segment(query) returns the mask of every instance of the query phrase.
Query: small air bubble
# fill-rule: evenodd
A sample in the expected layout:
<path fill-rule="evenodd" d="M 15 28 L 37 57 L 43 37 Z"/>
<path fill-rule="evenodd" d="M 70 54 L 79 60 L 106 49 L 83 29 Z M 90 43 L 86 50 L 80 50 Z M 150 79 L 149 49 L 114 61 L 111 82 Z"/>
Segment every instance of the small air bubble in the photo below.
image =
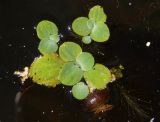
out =
<path fill-rule="evenodd" d="M 70 32 L 71 28 L 69 25 L 67 28 Z"/>
<path fill-rule="evenodd" d="M 98 54 L 103 55 L 104 57 L 104 53 L 99 51 L 98 50 Z"/>
<path fill-rule="evenodd" d="M 53 113 L 53 110 L 51 110 L 51 113 Z"/>
<path fill-rule="evenodd" d="M 127 4 L 130 6 L 133 4 L 130 2 Z"/>
<path fill-rule="evenodd" d="M 42 112 L 43 116 L 45 113 L 46 112 Z"/>
<path fill-rule="evenodd" d="M 22 27 L 22 30 L 24 30 L 24 27 Z"/>
<path fill-rule="evenodd" d="M 130 27 L 129 30 L 130 31 L 133 29 Z"/>
<path fill-rule="evenodd" d="M 62 38 L 64 37 L 63 34 L 60 33 L 59 35 L 61 39 Z"/>
<path fill-rule="evenodd" d="M 146 45 L 148 48 L 150 46 L 151 42 L 147 42 Z"/>
<path fill-rule="evenodd" d="M 36 30 L 36 29 L 35 25 L 33 28 Z"/>

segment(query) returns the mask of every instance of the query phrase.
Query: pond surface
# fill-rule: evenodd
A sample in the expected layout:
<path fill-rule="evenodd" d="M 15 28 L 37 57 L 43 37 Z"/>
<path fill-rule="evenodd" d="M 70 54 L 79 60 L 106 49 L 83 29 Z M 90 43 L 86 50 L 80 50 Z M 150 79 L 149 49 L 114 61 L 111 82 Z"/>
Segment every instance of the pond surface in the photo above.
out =
<path fill-rule="evenodd" d="M 13 0 L 2 0 L 0 3 L 0 78 L 0 122 L 71 122 L 137 122 L 160 121 L 160 42 L 160 0 Z M 57 89 L 50 89 L 36 85 L 25 89 L 21 86 L 19 78 L 13 76 L 13 72 L 18 69 L 22 70 L 25 66 L 29 66 L 36 56 L 40 56 L 37 47 L 39 42 L 35 32 L 35 27 L 39 21 L 44 19 L 47 19 L 56 23 L 60 30 L 60 32 L 63 36 L 61 42 L 71 40 L 77 41 L 86 51 L 90 51 L 95 57 L 96 62 L 102 63 L 111 68 L 112 67 L 121 64 L 125 67 L 124 76 L 119 82 L 120 87 L 115 90 L 111 88 L 114 92 L 120 92 L 118 96 L 122 96 L 129 95 L 132 100 L 139 105 L 138 108 L 141 108 L 149 114 L 149 118 L 145 120 L 145 117 L 138 113 L 131 107 L 129 107 L 134 104 L 127 104 L 124 99 L 128 97 L 115 97 L 113 101 L 118 101 L 119 104 L 112 110 L 101 115 L 97 115 L 84 111 L 77 101 L 75 101 L 67 90 L 68 88 L 63 89 L 60 85 Z M 87 16 L 90 7 L 98 4 L 103 6 L 108 16 L 107 22 L 111 32 L 111 36 L 109 41 L 101 44 L 93 43 L 88 46 L 83 45 L 76 37 L 74 37 L 68 29 L 74 18 L 81 16 Z M 124 90 L 120 90 L 122 86 Z"/>

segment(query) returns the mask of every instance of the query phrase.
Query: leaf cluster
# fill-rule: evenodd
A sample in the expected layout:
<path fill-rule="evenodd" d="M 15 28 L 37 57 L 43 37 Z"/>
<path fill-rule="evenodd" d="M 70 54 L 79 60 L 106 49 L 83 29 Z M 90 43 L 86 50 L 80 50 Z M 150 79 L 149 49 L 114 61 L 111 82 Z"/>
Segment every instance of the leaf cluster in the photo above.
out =
<path fill-rule="evenodd" d="M 90 9 L 88 16 L 89 17 L 79 17 L 74 20 L 72 24 L 72 28 L 75 33 L 81 36 L 82 36 L 82 42 L 86 44 L 90 44 L 92 40 L 96 41 L 97 42 L 104 42 L 108 40 L 110 36 L 110 32 L 108 27 L 105 23 L 107 19 L 107 15 L 104 12 L 103 8 L 101 6 L 97 5 Z"/>
<path fill-rule="evenodd" d="M 60 39 L 57 26 L 53 22 L 46 20 L 42 20 L 44 21 L 39 22 L 36 29 L 38 38 L 40 39 L 40 42 L 38 48 L 42 56 L 33 61 L 30 67 L 29 75 L 33 80 L 36 84 L 44 85 L 50 87 L 54 87 L 58 84 L 64 84 L 62 85 L 72 86 L 72 93 L 75 98 L 81 100 L 87 97 L 91 89 L 105 89 L 107 84 L 112 79 L 110 70 L 108 68 L 101 64 L 96 63 L 92 54 L 88 52 L 83 52 L 81 47 L 77 44 L 73 42 L 69 41 L 64 43 L 58 47 L 58 43 Z M 107 17 L 103 10 L 103 8 L 99 6 L 96 6 L 90 9 L 89 18 L 83 17 L 78 18 L 73 22 L 72 27 L 75 32 L 83 37 L 82 39 L 84 43 L 89 44 L 92 39 L 98 42 L 106 41 L 109 37 L 109 29 L 105 23 Z M 81 82 L 84 77 L 86 83 Z"/>
<path fill-rule="evenodd" d="M 40 39 L 40 42 L 38 47 L 39 51 L 43 54 L 51 54 L 57 51 L 58 50 L 58 46 L 57 43 L 59 42 L 60 38 L 58 34 L 58 29 L 56 25 L 54 23 L 47 20 L 42 20 L 44 21 L 39 22 L 36 29 L 38 38 Z"/>

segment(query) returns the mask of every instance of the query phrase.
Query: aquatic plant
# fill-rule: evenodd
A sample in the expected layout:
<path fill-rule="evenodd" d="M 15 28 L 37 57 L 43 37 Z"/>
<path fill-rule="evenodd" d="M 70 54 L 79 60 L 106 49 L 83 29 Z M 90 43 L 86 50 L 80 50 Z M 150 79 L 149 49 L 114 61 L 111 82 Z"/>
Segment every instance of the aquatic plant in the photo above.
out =
<path fill-rule="evenodd" d="M 58 29 L 56 25 L 54 23 L 47 20 L 44 20 L 38 23 L 36 31 L 37 31 L 37 35 L 38 37 L 41 41 L 38 48 L 41 53 L 44 54 L 51 54 L 57 51 L 58 47 L 57 42 L 59 42 L 60 38 L 58 34 Z"/>
<path fill-rule="evenodd" d="M 61 60 L 57 54 L 50 54 L 52 55 L 47 55 L 41 56 L 33 61 L 33 62 L 30 67 L 29 72 L 29 77 L 30 77 L 34 80 L 32 81 L 38 84 L 47 86 L 51 87 L 55 87 L 56 85 L 60 83 L 58 79 L 58 75 L 64 62 Z"/>
<path fill-rule="evenodd" d="M 72 86 L 72 93 L 75 98 L 81 100 L 86 98 L 92 91 L 96 89 L 100 90 L 105 89 L 107 84 L 112 80 L 112 76 L 110 71 L 107 67 L 102 64 L 95 63 L 94 58 L 92 54 L 88 52 L 83 52 L 82 48 L 77 44 L 71 41 L 64 42 L 59 47 L 57 43 L 61 40 L 58 34 L 58 29 L 55 23 L 47 20 L 42 20 L 44 21 L 39 22 L 36 29 L 37 35 L 40 40 L 39 44 L 38 49 L 42 55 L 34 60 L 29 69 L 29 76 L 35 83 L 49 87 L 56 87 L 57 84 L 61 84 L 69 86 Z M 109 36 L 109 29 L 105 23 L 107 17 L 103 10 L 102 6 L 96 6 L 90 9 L 89 18 L 84 17 L 80 17 L 75 20 L 72 25 L 73 31 L 78 34 L 82 36 L 83 43 L 89 44 L 93 38 L 94 41 L 101 42 L 108 40 Z M 83 79 L 86 81 L 82 82 L 82 80 Z"/>
<path fill-rule="evenodd" d="M 38 49 L 42 55 L 34 60 L 29 69 L 29 75 L 26 73 L 28 69 L 21 75 L 20 72 L 15 72 L 17 75 L 24 76 L 22 80 L 23 81 L 29 76 L 33 81 L 35 83 L 49 87 L 55 87 L 59 84 L 67 85 L 72 87 L 71 93 L 76 99 L 81 100 L 86 99 L 83 101 L 85 107 L 94 113 L 98 113 L 106 111 L 111 110 L 114 106 L 107 102 L 110 100 L 110 96 L 109 91 L 106 87 L 109 82 L 123 77 L 122 71 L 124 67 L 120 65 L 119 67 L 114 67 L 110 69 L 103 65 L 95 62 L 94 58 L 92 54 L 88 52 L 83 52 L 82 48 L 77 44 L 73 42 L 69 41 L 70 42 L 65 42 L 59 47 L 57 43 L 60 41 L 60 37 L 58 34 L 58 29 L 56 25 L 52 22 L 47 20 L 42 20 L 44 21 L 39 22 L 36 29 L 38 38 L 41 40 L 39 44 Z M 110 33 L 107 25 L 105 24 L 107 17 L 103 10 L 102 6 L 94 6 L 90 11 L 88 17 L 77 17 L 72 24 L 72 28 L 74 32 L 82 37 L 82 42 L 86 44 L 90 44 L 92 40 L 99 42 L 103 42 L 109 40 Z M 119 86 L 119 91 L 116 93 L 120 92 L 124 99 L 127 103 L 127 107 L 129 106 L 136 112 L 141 116 L 148 119 L 148 114 L 142 109 L 140 107 L 137 103 L 138 103 L 135 98 L 131 97 L 126 90 L 125 90 Z"/>
<path fill-rule="evenodd" d="M 81 100 L 87 97 L 89 93 L 89 89 L 87 85 L 86 85 L 82 82 L 80 82 L 78 83 L 72 87 L 72 93 L 75 98 Z"/>
<path fill-rule="evenodd" d="M 91 43 L 91 39 L 92 39 L 97 42 L 104 42 L 108 40 L 110 36 L 110 32 L 108 27 L 105 23 L 107 19 L 107 15 L 104 12 L 103 8 L 101 6 L 97 5 L 90 9 L 88 16 L 88 18 L 86 17 L 79 17 L 74 20 L 72 24 L 72 28 L 75 33 L 81 36 L 82 36 L 82 42 L 86 44 L 87 44 Z"/>

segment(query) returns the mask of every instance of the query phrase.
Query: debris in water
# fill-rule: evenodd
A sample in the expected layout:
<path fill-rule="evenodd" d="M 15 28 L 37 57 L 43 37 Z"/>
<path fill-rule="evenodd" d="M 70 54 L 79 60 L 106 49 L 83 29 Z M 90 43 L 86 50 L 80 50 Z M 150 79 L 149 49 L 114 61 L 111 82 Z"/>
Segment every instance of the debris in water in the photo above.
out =
<path fill-rule="evenodd" d="M 25 67 L 23 71 L 16 71 L 15 70 L 14 75 L 16 75 L 21 78 L 22 84 L 24 84 L 24 82 L 27 78 L 28 80 L 29 74 L 29 68 L 27 67 Z"/>

